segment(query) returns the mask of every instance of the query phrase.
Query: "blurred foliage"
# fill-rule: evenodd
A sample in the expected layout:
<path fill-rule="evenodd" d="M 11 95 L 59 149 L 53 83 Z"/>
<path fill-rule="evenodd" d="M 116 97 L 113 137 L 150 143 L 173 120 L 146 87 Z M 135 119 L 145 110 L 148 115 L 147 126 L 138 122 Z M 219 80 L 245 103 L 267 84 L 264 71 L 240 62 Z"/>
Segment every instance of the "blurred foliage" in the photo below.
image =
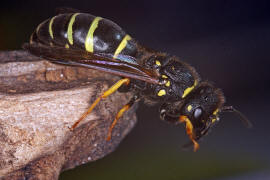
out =
<path fill-rule="evenodd" d="M 3 50 L 9 50 L 20 49 L 22 44 L 29 41 L 29 38 L 31 34 L 35 27 L 34 25 L 33 27 L 33 23 L 37 17 L 34 14 L 22 12 L 11 13 L 6 12 L 2 12 L 0 18 L 0 35 L 1 33 L 0 40 L 0 49 Z"/>
<path fill-rule="evenodd" d="M 141 151 L 136 149 L 127 151 L 121 148 L 120 148 L 115 152 L 105 158 L 89 164 L 78 167 L 73 170 L 68 171 L 61 174 L 60 180 L 79 179 L 83 180 L 90 179 L 97 179 L 101 180 L 114 179 L 146 179 L 150 180 L 165 179 L 182 179 L 189 180 L 214 179 L 228 176 L 232 176 L 262 169 L 267 167 L 265 163 L 257 159 L 252 159 L 252 156 L 234 153 L 229 153 L 225 156 L 219 156 L 223 153 L 212 153 L 212 154 L 200 152 L 195 153 L 182 151 L 168 148 L 163 148 L 156 146 L 150 148 L 146 148 Z"/>

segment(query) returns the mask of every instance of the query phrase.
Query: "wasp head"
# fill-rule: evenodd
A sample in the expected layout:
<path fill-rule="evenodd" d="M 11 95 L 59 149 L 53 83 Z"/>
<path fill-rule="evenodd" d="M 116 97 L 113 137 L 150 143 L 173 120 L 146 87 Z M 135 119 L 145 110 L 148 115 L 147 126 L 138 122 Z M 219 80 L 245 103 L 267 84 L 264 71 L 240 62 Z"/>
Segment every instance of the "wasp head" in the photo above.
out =
<path fill-rule="evenodd" d="M 214 87 L 208 83 L 204 82 L 199 84 L 197 88 L 195 89 L 184 99 L 182 101 L 169 104 L 162 104 L 160 111 L 160 115 L 163 120 L 177 124 L 180 123 L 186 123 L 186 129 L 187 133 L 192 141 L 193 141 L 195 150 L 199 147 L 196 141 L 209 132 L 208 131 L 219 119 L 218 115 L 222 106 L 223 106 L 225 100 L 223 94 L 221 90 Z"/>

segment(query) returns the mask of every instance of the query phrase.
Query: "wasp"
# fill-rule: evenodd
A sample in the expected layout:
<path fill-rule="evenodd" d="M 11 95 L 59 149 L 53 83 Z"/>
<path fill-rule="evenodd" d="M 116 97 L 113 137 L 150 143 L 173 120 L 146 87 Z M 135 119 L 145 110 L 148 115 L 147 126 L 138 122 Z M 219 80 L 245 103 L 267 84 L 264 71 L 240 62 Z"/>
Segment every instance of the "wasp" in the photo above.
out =
<path fill-rule="evenodd" d="M 168 122 L 176 125 L 184 123 L 187 135 L 188 135 L 195 152 L 199 147 L 197 141 L 207 133 L 211 127 L 219 121 L 219 114 L 226 112 L 236 112 L 247 126 L 251 126 L 251 124 L 243 114 L 231 106 L 224 106 L 225 99 L 221 89 L 217 88 L 212 84 L 206 81 L 202 81 L 199 75 L 193 67 L 187 63 L 180 60 L 178 57 L 155 51 L 141 45 L 116 24 L 110 20 L 73 10 L 67 9 L 46 20 L 37 26 L 30 38 L 30 42 L 23 45 L 23 48 L 27 50 L 34 55 L 44 58 L 54 63 L 65 65 L 85 67 L 119 76 L 120 80 L 98 97 L 85 113 L 74 123 L 71 129 L 75 129 L 78 125 L 95 107 L 99 102 L 118 90 L 122 93 L 132 91 L 134 94 L 133 98 L 119 110 L 108 131 L 107 140 L 110 140 L 113 129 L 123 114 L 135 103 L 141 100 L 155 104 L 161 104 L 159 112 L 161 119 Z"/>

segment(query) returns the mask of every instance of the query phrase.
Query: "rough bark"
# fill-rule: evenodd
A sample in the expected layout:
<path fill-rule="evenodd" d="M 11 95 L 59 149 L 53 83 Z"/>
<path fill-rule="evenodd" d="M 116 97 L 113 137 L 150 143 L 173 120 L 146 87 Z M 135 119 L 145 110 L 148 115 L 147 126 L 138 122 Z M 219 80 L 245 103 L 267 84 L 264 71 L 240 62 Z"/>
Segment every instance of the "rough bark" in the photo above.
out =
<path fill-rule="evenodd" d="M 58 179 L 59 173 L 64 170 L 70 169 L 82 164 L 94 161 L 103 157 L 114 150 L 120 142 L 132 128 L 136 122 L 135 107 L 128 111 L 115 127 L 111 141 L 105 141 L 108 129 L 117 112 L 133 95 L 129 93 L 125 94 L 117 92 L 101 102 L 98 105 L 94 110 L 73 132 L 68 129 L 74 123 L 96 98 L 114 82 L 118 77 L 89 69 L 84 68 L 56 65 L 31 55 L 24 51 L 10 51 L 8 52 L 0 52 L 0 165 L 0 178 L 5 179 Z"/>

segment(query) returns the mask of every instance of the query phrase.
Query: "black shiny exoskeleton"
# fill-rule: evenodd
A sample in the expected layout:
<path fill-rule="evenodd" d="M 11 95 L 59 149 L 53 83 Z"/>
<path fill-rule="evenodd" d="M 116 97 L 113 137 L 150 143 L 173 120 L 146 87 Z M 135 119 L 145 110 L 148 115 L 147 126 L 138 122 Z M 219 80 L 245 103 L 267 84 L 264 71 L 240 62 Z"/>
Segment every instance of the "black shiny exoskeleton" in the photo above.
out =
<path fill-rule="evenodd" d="M 119 87 L 121 92 L 134 91 L 134 97 L 118 113 L 110 128 L 107 139 L 111 139 L 111 132 L 117 121 L 135 102 L 141 99 L 153 103 L 161 103 L 160 114 L 161 119 L 174 124 L 186 123 L 187 132 L 194 145 L 194 151 L 199 147 L 196 141 L 201 137 L 206 134 L 210 127 L 217 122 L 219 113 L 226 111 L 235 111 L 247 122 L 243 115 L 231 107 L 223 106 L 225 101 L 222 91 L 209 83 L 201 81 L 200 77 L 193 67 L 173 56 L 151 50 L 140 45 L 113 22 L 107 19 L 93 16 L 89 14 L 67 10 L 41 23 L 35 30 L 30 39 L 30 43 L 24 44 L 24 48 L 33 54 L 44 58 L 54 63 L 91 68 L 123 77 L 119 81 L 96 100 L 88 110 L 72 127 L 73 130 L 78 124 L 82 120 L 89 114 L 100 100 L 115 92 Z"/>

